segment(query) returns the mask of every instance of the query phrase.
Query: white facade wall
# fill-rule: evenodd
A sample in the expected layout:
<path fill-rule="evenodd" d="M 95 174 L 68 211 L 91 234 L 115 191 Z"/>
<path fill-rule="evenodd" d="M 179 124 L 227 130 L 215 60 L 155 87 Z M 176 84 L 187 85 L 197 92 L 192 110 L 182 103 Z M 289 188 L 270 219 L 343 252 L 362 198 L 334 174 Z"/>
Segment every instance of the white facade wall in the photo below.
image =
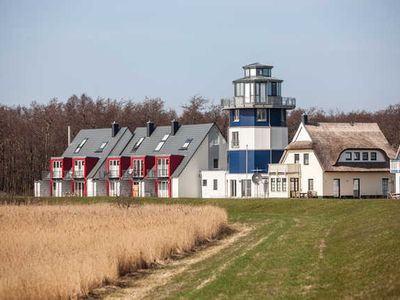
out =
<path fill-rule="evenodd" d="M 230 180 L 236 180 L 236 184 L 237 188 L 236 198 L 242 198 L 242 180 L 250 180 L 251 182 L 251 195 L 247 197 L 256 198 L 267 198 L 268 196 L 268 191 L 267 186 L 265 182 L 265 180 L 263 180 L 258 184 L 256 184 L 251 181 L 252 177 L 253 174 L 233 174 L 227 173 L 226 176 L 227 197 L 234 197 L 231 195 L 230 184 Z M 266 174 L 262 174 L 263 178 L 268 176 Z"/>
<path fill-rule="evenodd" d="M 96 186 L 94 185 L 96 185 L 94 181 L 91 179 L 87 179 L 86 184 L 86 186 L 87 196 L 90 197 L 96 196 L 96 190 L 95 192 Z"/>
<path fill-rule="evenodd" d="M 395 191 L 396 193 L 400 193 L 400 173 L 396 173 L 395 176 Z"/>
<path fill-rule="evenodd" d="M 226 175 L 227 171 L 223 170 L 216 171 L 201 171 L 201 180 L 202 190 L 201 194 L 202 198 L 225 198 L 227 194 Z M 218 189 L 214 189 L 214 181 L 215 179 L 217 184 L 216 187 Z"/>
<path fill-rule="evenodd" d="M 179 177 L 178 186 L 178 193 L 176 193 L 176 187 L 174 192 L 174 186 L 172 186 L 171 196 L 176 197 L 201 197 L 200 174 L 200 170 L 208 168 L 208 139 L 204 139 L 204 140 L 181 173 Z"/>
<path fill-rule="evenodd" d="M 310 136 L 304 126 L 303 123 L 301 123 L 292 141 L 312 141 Z"/>
<path fill-rule="evenodd" d="M 351 196 L 353 195 L 353 178 L 360 178 L 360 186 L 361 196 L 383 196 L 382 191 L 382 178 L 389 178 L 389 192 L 393 192 L 394 188 L 394 176 L 388 172 L 325 172 L 323 178 L 324 191 L 323 195 L 327 197 L 333 197 L 333 179 L 337 178 L 340 179 L 340 193 L 342 197 Z"/>
<path fill-rule="evenodd" d="M 37 197 L 49 197 L 50 195 L 50 181 L 45 180 L 41 180 L 39 181 L 35 181 L 34 184 L 34 196 Z"/>
<path fill-rule="evenodd" d="M 178 198 L 179 196 L 179 178 L 172 178 L 171 183 L 171 197 L 174 198 Z"/>

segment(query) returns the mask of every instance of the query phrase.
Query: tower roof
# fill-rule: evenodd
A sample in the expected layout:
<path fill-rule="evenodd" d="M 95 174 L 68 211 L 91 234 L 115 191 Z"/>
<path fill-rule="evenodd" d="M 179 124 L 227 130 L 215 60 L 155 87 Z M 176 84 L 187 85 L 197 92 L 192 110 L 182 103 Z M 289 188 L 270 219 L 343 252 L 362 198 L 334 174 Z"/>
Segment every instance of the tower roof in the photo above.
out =
<path fill-rule="evenodd" d="M 255 63 L 249 64 L 242 67 L 243 69 L 258 68 L 268 68 L 272 69 L 274 67 L 271 65 L 261 64 L 257 62 Z"/>

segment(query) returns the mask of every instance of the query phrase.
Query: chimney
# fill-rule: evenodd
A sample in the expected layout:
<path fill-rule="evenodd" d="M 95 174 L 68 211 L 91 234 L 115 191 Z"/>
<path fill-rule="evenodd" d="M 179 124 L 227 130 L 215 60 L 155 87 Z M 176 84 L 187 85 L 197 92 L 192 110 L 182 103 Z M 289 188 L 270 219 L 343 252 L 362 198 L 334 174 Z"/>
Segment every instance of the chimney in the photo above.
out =
<path fill-rule="evenodd" d="M 155 128 L 155 124 L 153 122 L 149 121 L 147 123 L 147 137 L 150 137 L 153 132 L 154 132 Z"/>
<path fill-rule="evenodd" d="M 68 131 L 68 147 L 71 143 L 71 126 L 69 126 L 67 127 Z"/>
<path fill-rule="evenodd" d="M 305 125 L 309 124 L 308 123 L 308 115 L 307 114 L 303 114 L 302 117 L 302 123 Z"/>
<path fill-rule="evenodd" d="M 118 133 L 120 129 L 119 124 L 114 121 L 112 124 L 112 137 L 115 137 Z"/>
<path fill-rule="evenodd" d="M 172 136 L 175 135 L 178 130 L 180 126 L 179 122 L 175 120 L 172 120 L 171 123 L 171 134 Z"/>

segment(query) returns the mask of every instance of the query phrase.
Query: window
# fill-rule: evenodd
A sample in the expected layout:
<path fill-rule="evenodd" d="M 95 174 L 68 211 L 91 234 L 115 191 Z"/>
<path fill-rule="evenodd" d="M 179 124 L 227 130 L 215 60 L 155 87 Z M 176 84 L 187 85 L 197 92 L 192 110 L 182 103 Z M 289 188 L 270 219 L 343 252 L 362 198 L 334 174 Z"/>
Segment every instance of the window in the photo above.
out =
<path fill-rule="evenodd" d="M 389 191 L 389 179 L 387 178 L 382 178 L 382 193 L 384 196 L 388 196 L 387 195 Z"/>
<path fill-rule="evenodd" d="M 308 179 L 308 191 L 314 191 L 314 183 L 313 179 Z"/>
<path fill-rule="evenodd" d="M 143 177 L 144 174 L 143 169 L 143 160 L 139 159 L 136 159 L 132 161 L 132 176 L 135 177 Z"/>
<path fill-rule="evenodd" d="M 360 159 L 360 152 L 354 152 L 354 160 L 359 161 Z"/>
<path fill-rule="evenodd" d="M 242 193 L 242 197 L 251 197 L 251 180 L 249 179 L 243 179 L 241 182 Z"/>
<path fill-rule="evenodd" d="M 136 151 L 144 140 L 146 138 L 142 137 L 135 143 L 135 145 L 133 147 L 132 152 Z"/>
<path fill-rule="evenodd" d="M 257 109 L 257 121 L 266 121 L 266 109 Z"/>
<path fill-rule="evenodd" d="M 158 177 L 168 177 L 169 165 L 169 159 L 163 158 L 159 159 L 158 159 L 157 165 L 157 169 Z"/>
<path fill-rule="evenodd" d="M 346 151 L 345 156 L 346 161 L 348 161 L 352 160 L 352 153 L 351 152 L 347 152 Z"/>
<path fill-rule="evenodd" d="M 235 109 L 234 112 L 234 120 L 232 121 L 236 122 L 239 122 L 240 120 L 240 111 L 239 109 Z"/>
<path fill-rule="evenodd" d="M 213 167 L 214 169 L 218 169 L 219 165 L 219 160 L 217 159 L 213 159 Z"/>
<path fill-rule="evenodd" d="M 278 87 L 276 82 L 271 82 L 271 92 L 269 96 L 277 96 L 278 94 Z"/>
<path fill-rule="evenodd" d="M 237 181 L 235 180 L 230 180 L 231 193 L 231 197 L 236 197 L 237 195 Z"/>
<path fill-rule="evenodd" d="M 369 160 L 369 153 L 367 152 L 362 152 L 362 160 L 366 161 Z"/>
<path fill-rule="evenodd" d="M 276 186 L 275 182 L 275 178 L 271 178 L 271 192 L 275 192 Z"/>
<path fill-rule="evenodd" d="M 303 157 L 303 161 L 304 165 L 309 165 L 309 154 L 308 153 L 304 153 Z"/>
<path fill-rule="evenodd" d="M 287 190 L 287 179 L 286 178 L 282 178 L 282 192 L 286 192 Z"/>
<path fill-rule="evenodd" d="M 79 152 L 86 142 L 87 142 L 88 138 L 84 138 L 86 139 L 83 139 L 74 152 L 75 153 L 79 153 Z"/>
<path fill-rule="evenodd" d="M 155 149 L 154 151 L 160 151 L 160 150 L 164 144 L 166 142 L 163 141 L 159 142 L 159 143 Z"/>
<path fill-rule="evenodd" d="M 300 159 L 300 154 L 294 154 L 294 163 L 297 164 L 299 163 Z"/>
<path fill-rule="evenodd" d="M 205 186 L 203 187 L 207 186 L 207 181 L 208 180 L 204 179 L 202 181 L 202 186 Z"/>
<path fill-rule="evenodd" d="M 95 152 L 102 152 L 106 146 L 108 142 L 103 142 L 100 146 Z"/>
<path fill-rule="evenodd" d="M 371 152 L 371 160 L 376 161 L 377 159 L 377 152 Z"/>
<path fill-rule="evenodd" d="M 271 74 L 270 69 L 263 69 L 263 75 L 269 77 L 270 77 L 270 72 Z"/>
<path fill-rule="evenodd" d="M 218 181 L 219 180 L 215 179 L 213 181 L 213 190 L 218 190 Z"/>
<path fill-rule="evenodd" d="M 183 145 L 182 144 L 181 150 L 187 150 L 189 146 L 193 139 L 187 139 Z"/>
<path fill-rule="evenodd" d="M 231 144 L 232 148 L 237 147 L 239 147 L 239 132 L 237 131 L 233 131 L 232 133 L 232 137 Z"/>
<path fill-rule="evenodd" d="M 279 192 L 281 191 L 281 178 L 277 178 L 276 181 L 276 191 Z"/>

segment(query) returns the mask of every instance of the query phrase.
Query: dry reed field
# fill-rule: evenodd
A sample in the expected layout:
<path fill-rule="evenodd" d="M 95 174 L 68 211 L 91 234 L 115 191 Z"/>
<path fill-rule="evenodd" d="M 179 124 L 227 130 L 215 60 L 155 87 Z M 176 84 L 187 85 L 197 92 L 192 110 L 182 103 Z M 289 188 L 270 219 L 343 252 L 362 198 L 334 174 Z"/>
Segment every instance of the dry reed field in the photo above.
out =
<path fill-rule="evenodd" d="M 73 297 L 86 294 L 92 289 L 107 281 L 111 281 L 124 274 L 155 262 L 161 262 L 176 253 L 188 251 L 200 242 L 215 238 L 227 225 L 227 215 L 224 209 L 210 206 L 160 205 L 145 205 L 124 209 L 106 204 L 97 205 L 27 206 L 0 206 L 0 232 L 1 236 L 0 265 L 0 299 L 48 299 Z"/>

